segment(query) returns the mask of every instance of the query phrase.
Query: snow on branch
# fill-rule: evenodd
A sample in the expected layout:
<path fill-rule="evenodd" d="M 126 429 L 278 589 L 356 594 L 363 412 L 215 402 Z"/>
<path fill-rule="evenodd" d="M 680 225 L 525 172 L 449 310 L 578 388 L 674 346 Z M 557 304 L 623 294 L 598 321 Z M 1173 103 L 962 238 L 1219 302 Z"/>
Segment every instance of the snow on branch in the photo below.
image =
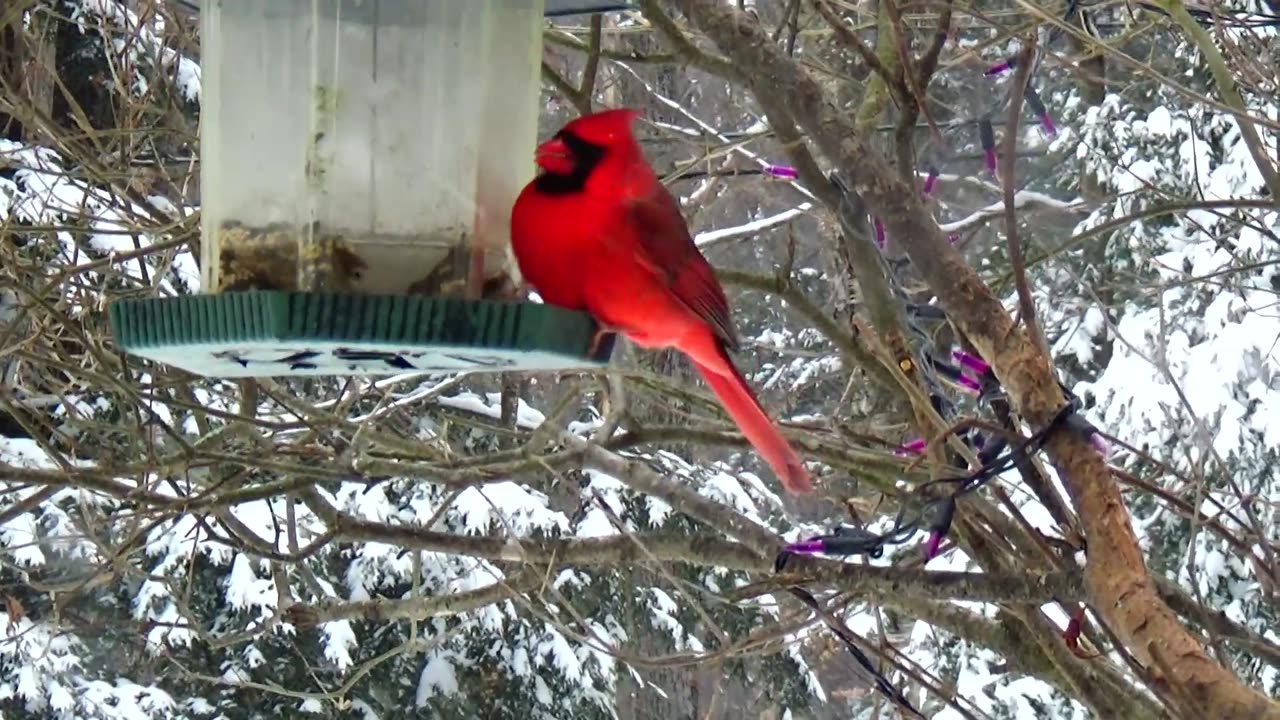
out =
<path fill-rule="evenodd" d="M 763 231 L 786 223 L 808 212 L 812 207 L 812 203 L 803 203 L 797 207 L 757 220 L 735 226 L 702 232 L 697 234 L 694 239 L 699 248 L 704 249 L 718 243 L 737 238 L 759 233 Z"/>
<path fill-rule="evenodd" d="M 1090 207 L 1083 199 L 1079 198 L 1069 201 L 1062 201 L 1042 193 L 1025 190 L 1016 193 L 1014 197 L 1014 209 L 1044 209 L 1067 213 L 1084 213 L 1089 211 Z M 1005 202 L 999 201 L 979 209 L 959 220 L 948 223 L 940 223 L 939 228 L 944 233 L 954 233 L 972 229 L 992 219 L 1003 216 L 1005 212 Z"/>

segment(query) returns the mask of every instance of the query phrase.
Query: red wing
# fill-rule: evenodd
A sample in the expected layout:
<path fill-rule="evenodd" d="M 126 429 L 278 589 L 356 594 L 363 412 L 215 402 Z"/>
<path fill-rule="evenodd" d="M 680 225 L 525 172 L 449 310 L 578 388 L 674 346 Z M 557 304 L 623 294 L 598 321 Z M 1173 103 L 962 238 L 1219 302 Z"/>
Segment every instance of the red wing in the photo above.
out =
<path fill-rule="evenodd" d="M 655 183 L 655 189 L 644 196 L 632 199 L 627 208 L 629 218 L 636 230 L 642 257 L 636 258 L 665 280 L 675 296 L 693 312 L 707 323 L 729 349 L 736 350 L 738 345 L 725 294 L 708 262 L 698 249 L 681 214 L 677 201 L 661 184 Z"/>

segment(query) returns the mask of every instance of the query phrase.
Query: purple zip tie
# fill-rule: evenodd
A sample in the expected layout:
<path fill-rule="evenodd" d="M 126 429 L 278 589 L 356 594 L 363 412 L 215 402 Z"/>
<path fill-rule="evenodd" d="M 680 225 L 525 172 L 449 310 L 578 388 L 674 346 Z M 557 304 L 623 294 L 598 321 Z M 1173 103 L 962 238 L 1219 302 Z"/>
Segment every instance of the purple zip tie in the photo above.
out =
<path fill-rule="evenodd" d="M 883 224 L 879 218 L 873 218 L 873 224 L 874 238 L 877 245 L 882 251 L 885 247 L 886 243 L 886 234 Z"/>
<path fill-rule="evenodd" d="M 824 548 L 824 543 L 821 539 L 805 541 L 789 544 L 784 547 L 784 551 L 799 554 L 814 554 L 823 552 Z"/>
<path fill-rule="evenodd" d="M 976 356 L 961 350 L 953 350 L 952 356 L 962 366 L 980 375 L 990 372 L 991 366 Z"/>
<path fill-rule="evenodd" d="M 1056 137 L 1058 131 L 1050 115 L 1047 112 L 1038 116 L 1042 126 L 1049 137 Z"/>
<path fill-rule="evenodd" d="M 984 76 L 990 77 L 999 75 L 1015 67 L 1017 61 L 1015 56 L 991 66 L 984 72 Z"/>
<path fill-rule="evenodd" d="M 926 545 L 924 554 L 926 562 L 937 556 L 940 545 L 945 535 L 945 531 L 934 530 L 930 532 Z"/>
<path fill-rule="evenodd" d="M 952 233 L 947 236 L 948 242 L 953 245 L 960 239 L 960 233 Z"/>
<path fill-rule="evenodd" d="M 770 177 L 789 180 L 794 180 L 798 178 L 798 173 L 796 169 L 790 166 L 778 165 L 766 165 L 763 169 L 763 174 Z"/>
<path fill-rule="evenodd" d="M 931 195 L 935 187 L 940 173 L 936 167 L 930 167 L 922 188 L 922 194 L 927 197 L 927 196 Z"/>
<path fill-rule="evenodd" d="M 965 375 L 960 375 L 955 381 L 956 384 L 966 389 L 976 393 L 981 393 L 981 384 L 977 381 Z"/>

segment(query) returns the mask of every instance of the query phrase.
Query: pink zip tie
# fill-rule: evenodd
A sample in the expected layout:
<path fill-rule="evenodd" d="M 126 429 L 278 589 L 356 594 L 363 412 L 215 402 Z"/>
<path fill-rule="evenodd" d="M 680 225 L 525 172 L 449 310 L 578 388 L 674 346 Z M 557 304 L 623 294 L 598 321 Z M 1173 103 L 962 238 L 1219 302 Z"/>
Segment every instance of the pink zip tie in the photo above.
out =
<path fill-rule="evenodd" d="M 916 438 L 903 443 L 894 453 L 902 457 L 909 454 L 922 454 L 927 446 L 926 441 L 922 438 Z"/>

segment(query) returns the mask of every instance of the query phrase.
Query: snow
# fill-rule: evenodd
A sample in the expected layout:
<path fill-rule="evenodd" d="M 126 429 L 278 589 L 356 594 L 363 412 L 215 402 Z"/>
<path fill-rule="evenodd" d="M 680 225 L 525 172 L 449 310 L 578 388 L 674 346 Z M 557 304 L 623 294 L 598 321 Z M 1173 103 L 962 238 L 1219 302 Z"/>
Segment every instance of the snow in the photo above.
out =
<path fill-rule="evenodd" d="M 416 697 L 416 707 L 423 707 L 430 698 L 437 695 L 452 695 L 457 693 L 459 687 L 454 665 L 451 661 L 451 653 L 439 652 L 431 655 L 423 667 L 417 688 Z"/>
<path fill-rule="evenodd" d="M 435 401 L 441 405 L 471 412 L 498 420 L 501 416 L 501 393 L 486 393 L 483 397 L 479 394 L 467 392 L 452 396 L 440 397 Z M 515 417 L 517 426 L 524 429 L 531 429 L 541 425 L 545 418 L 542 413 L 530 407 L 524 399 L 519 399 Z"/>
<path fill-rule="evenodd" d="M 563 513 L 553 511 L 546 508 L 546 496 L 511 482 L 500 482 L 486 485 L 482 488 L 466 488 L 454 503 L 466 531 L 479 534 L 496 527 L 503 528 L 520 536 L 525 536 L 536 530 L 568 530 L 568 520 Z"/>
<path fill-rule="evenodd" d="M 670 635 L 677 649 L 686 648 L 683 625 L 675 616 L 678 610 L 678 605 L 665 591 L 659 588 L 648 588 L 652 602 L 651 608 L 652 612 L 651 621 L 654 627 L 663 631 Z"/>
<path fill-rule="evenodd" d="M 14 438 L 0 437 L 0 462 L 17 467 L 38 468 L 50 469 L 57 466 L 34 440 L 23 438 Z"/>
<path fill-rule="evenodd" d="M 1072 355 L 1080 364 L 1089 363 L 1094 359 L 1095 345 L 1107 327 L 1105 316 L 1100 308 L 1092 304 L 1085 309 L 1082 317 L 1072 322 L 1070 328 L 1053 344 L 1053 353 L 1058 356 Z"/>
<path fill-rule="evenodd" d="M 554 627 L 546 624 L 542 640 L 537 646 L 536 653 L 544 666 L 554 667 L 567 681 L 572 682 L 580 681 L 583 677 L 584 669 L 573 647 L 563 635 Z"/>
<path fill-rule="evenodd" d="M 341 669 L 351 668 L 355 663 L 350 653 L 358 647 L 356 634 L 349 621 L 343 620 L 321 624 L 320 628 L 326 638 L 324 654 L 325 658 Z"/>
<path fill-rule="evenodd" d="M 276 592 L 273 580 L 259 577 L 253 567 L 251 560 L 245 554 L 237 553 L 226 581 L 226 600 L 232 607 L 240 609 L 263 608 L 274 608 L 276 601 Z"/>
<path fill-rule="evenodd" d="M 162 653 L 166 645 L 172 647 L 190 647 L 195 636 L 189 628 L 185 627 L 176 605 L 169 601 L 161 612 L 145 613 L 157 624 L 149 632 L 147 636 L 148 650 L 154 654 Z M 136 619 L 143 613 L 134 612 Z"/>

